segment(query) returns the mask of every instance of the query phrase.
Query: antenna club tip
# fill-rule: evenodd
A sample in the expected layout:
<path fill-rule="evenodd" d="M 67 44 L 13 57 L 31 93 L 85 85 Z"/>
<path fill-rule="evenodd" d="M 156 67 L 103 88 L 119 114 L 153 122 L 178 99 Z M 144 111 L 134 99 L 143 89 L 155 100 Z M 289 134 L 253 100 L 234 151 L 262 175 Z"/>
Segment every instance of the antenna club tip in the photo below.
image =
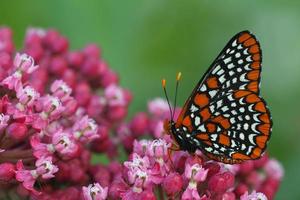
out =
<path fill-rule="evenodd" d="M 182 73 L 180 72 L 178 72 L 176 78 L 176 79 L 178 82 L 181 78 Z"/>
<path fill-rule="evenodd" d="M 166 79 L 162 79 L 162 87 L 165 88 L 166 86 Z"/>

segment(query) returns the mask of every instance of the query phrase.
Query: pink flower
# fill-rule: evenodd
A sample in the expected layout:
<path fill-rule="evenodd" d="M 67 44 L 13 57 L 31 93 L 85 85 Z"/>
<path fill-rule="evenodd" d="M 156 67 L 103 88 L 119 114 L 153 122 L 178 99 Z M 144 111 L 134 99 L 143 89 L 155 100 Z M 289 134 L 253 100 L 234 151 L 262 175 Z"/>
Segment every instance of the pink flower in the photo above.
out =
<path fill-rule="evenodd" d="M 40 95 L 35 89 L 30 86 L 27 86 L 24 88 L 21 87 L 17 88 L 17 97 L 19 100 L 19 104 L 17 106 L 22 112 L 25 109 L 24 106 L 28 106 L 31 107 L 40 96 Z"/>
<path fill-rule="evenodd" d="M 20 140 L 19 141 L 27 137 L 28 135 L 28 130 L 27 126 L 23 123 L 13 122 L 15 123 L 11 123 L 7 128 L 7 134 L 12 138 L 16 140 Z"/>
<path fill-rule="evenodd" d="M 206 179 L 208 171 L 206 168 L 206 170 L 201 167 L 198 163 L 191 165 L 187 163 L 185 167 L 185 171 L 184 173 L 185 177 L 189 179 L 189 183 L 188 186 L 184 192 L 182 196 L 182 199 L 186 200 L 195 199 L 199 200 L 201 199 L 197 190 L 198 182 L 202 182 Z"/>
<path fill-rule="evenodd" d="M 40 115 L 44 120 L 48 119 L 53 120 L 58 118 L 65 109 L 61 102 L 58 98 L 53 96 L 47 95 L 47 96 L 40 98 L 42 106 L 42 110 L 43 110 L 41 114 Z"/>
<path fill-rule="evenodd" d="M 255 191 L 254 190 L 251 194 L 247 194 L 249 193 L 247 192 L 240 197 L 241 200 L 268 200 L 266 196 L 262 193 L 258 192 L 258 193 Z"/>
<path fill-rule="evenodd" d="M 17 53 L 14 60 L 14 65 L 21 73 L 24 72 L 29 74 L 36 70 L 39 66 L 34 64 L 34 61 L 32 57 L 24 53 L 22 54 Z"/>
<path fill-rule="evenodd" d="M 134 170 L 133 171 L 139 168 L 140 169 L 146 169 L 150 166 L 150 162 L 148 157 L 147 156 L 141 157 L 138 155 L 139 154 L 133 153 L 132 157 L 132 161 L 126 161 L 124 162 L 124 166 L 130 170 Z"/>
<path fill-rule="evenodd" d="M 22 87 L 22 85 L 21 81 L 22 75 L 18 72 L 14 72 L 12 75 L 8 76 L 3 80 L 2 80 L 0 84 L 6 87 L 11 90 L 17 90 L 17 88 Z"/>
<path fill-rule="evenodd" d="M 36 170 L 28 170 L 24 169 L 24 166 L 21 160 L 19 160 L 16 165 L 16 180 L 17 180 L 22 183 L 23 186 L 28 190 L 34 193 L 38 193 L 37 192 L 33 187 L 35 182 L 38 177 Z"/>
<path fill-rule="evenodd" d="M 201 199 L 197 190 L 197 188 L 189 187 L 188 186 L 182 195 L 182 198 L 180 199 L 185 200 L 201 200 Z"/>
<path fill-rule="evenodd" d="M 10 118 L 11 117 L 2 113 L 0 113 L 0 131 L 2 131 L 6 126 L 7 128 L 8 122 L 8 121 Z"/>
<path fill-rule="evenodd" d="M 163 187 L 167 194 L 167 195 L 172 196 L 179 192 L 183 189 L 183 180 L 181 175 L 175 172 L 171 172 L 164 180 L 163 183 Z"/>
<path fill-rule="evenodd" d="M 74 140 L 72 138 L 70 134 L 62 131 L 57 131 L 52 137 L 52 144 L 53 144 L 56 151 L 62 155 L 68 157 L 73 157 L 77 152 L 79 147 L 78 146 Z"/>
<path fill-rule="evenodd" d="M 74 124 L 73 129 L 73 134 L 76 139 L 80 139 L 82 141 L 91 141 L 99 137 L 98 133 L 97 135 L 98 127 L 95 121 L 87 116 L 85 116 L 79 120 Z"/>
<path fill-rule="evenodd" d="M 266 164 L 264 168 L 266 172 L 269 176 L 279 180 L 281 180 L 284 175 L 284 171 L 282 166 L 278 161 L 274 159 L 270 159 Z"/>
<path fill-rule="evenodd" d="M 1 27 L 0 32 L 0 51 L 8 52 L 9 54 L 13 53 L 14 49 L 14 45 L 12 41 L 12 30 L 11 32 L 10 28 L 6 27 Z"/>
<path fill-rule="evenodd" d="M 163 117 L 161 118 L 165 117 L 166 113 L 169 113 L 169 109 L 168 104 L 164 99 L 160 98 L 157 98 L 153 100 L 148 103 L 148 108 L 149 112 L 157 117 Z"/>
<path fill-rule="evenodd" d="M 53 94 L 53 96 L 57 97 L 58 98 L 63 102 L 64 102 L 70 98 L 70 94 L 72 93 L 72 90 L 64 81 L 60 80 L 55 80 L 52 84 L 50 89 Z"/>
<path fill-rule="evenodd" d="M 139 155 L 144 156 L 147 150 L 148 146 L 151 142 L 148 140 L 143 139 L 141 140 L 134 140 L 133 148 L 133 152 L 138 154 Z"/>
<path fill-rule="evenodd" d="M 50 157 L 42 157 L 37 160 L 35 164 L 37 168 L 36 169 L 37 174 L 43 178 L 44 179 L 49 179 L 54 177 L 54 175 L 58 170 L 57 166 L 53 165 L 52 161 L 52 157 L 48 156 Z"/>
<path fill-rule="evenodd" d="M 30 143 L 33 149 L 33 155 L 37 158 L 46 157 L 50 156 L 55 152 L 55 148 L 53 144 L 49 144 L 41 143 L 39 138 L 35 136 L 34 136 L 30 138 Z"/>
<path fill-rule="evenodd" d="M 190 179 L 190 184 L 196 184 L 197 182 L 201 182 L 205 181 L 205 180 L 207 176 L 208 170 L 203 168 L 198 163 L 191 166 L 191 165 L 187 163 L 185 169 L 185 177 L 189 179 Z"/>
<path fill-rule="evenodd" d="M 161 166 L 168 157 L 168 150 L 169 144 L 167 144 L 164 140 L 160 139 L 159 139 L 152 141 L 148 147 L 147 150 L 148 155 L 154 157 L 159 164 L 160 162 Z"/>
<path fill-rule="evenodd" d="M 88 185 L 88 187 L 82 187 L 82 189 L 84 200 L 105 200 L 107 197 L 108 191 L 108 187 L 102 187 L 99 183 L 96 183 Z"/>
<path fill-rule="evenodd" d="M 212 192 L 220 194 L 221 193 L 226 192 L 226 191 L 234 186 L 235 177 L 234 176 L 231 172 L 227 171 L 224 171 L 226 172 L 216 174 L 211 177 L 208 183 L 208 187 Z"/>
<path fill-rule="evenodd" d="M 14 164 L 10 163 L 1 163 L 0 166 L 0 181 L 2 182 L 6 182 L 10 181 L 14 178 L 15 174 L 15 168 Z"/>
<path fill-rule="evenodd" d="M 105 89 L 104 94 L 107 99 L 110 106 L 125 106 L 127 103 L 125 97 L 124 91 L 119 87 L 118 86 L 113 84 L 109 86 Z"/>

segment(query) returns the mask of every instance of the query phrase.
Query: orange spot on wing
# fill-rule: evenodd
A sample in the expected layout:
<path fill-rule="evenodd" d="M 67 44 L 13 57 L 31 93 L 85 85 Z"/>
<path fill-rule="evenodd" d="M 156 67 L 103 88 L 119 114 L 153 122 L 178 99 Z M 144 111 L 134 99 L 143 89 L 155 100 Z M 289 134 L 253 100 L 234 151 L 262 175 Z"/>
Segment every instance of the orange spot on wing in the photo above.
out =
<path fill-rule="evenodd" d="M 212 142 L 208 140 L 204 140 L 206 141 L 203 141 L 206 145 L 211 146 L 212 146 Z"/>
<path fill-rule="evenodd" d="M 265 113 L 261 115 L 260 114 L 259 118 L 262 122 L 266 123 L 270 123 L 270 116 L 266 113 Z"/>
<path fill-rule="evenodd" d="M 235 98 L 239 98 L 249 95 L 251 92 L 244 90 L 240 90 L 236 92 L 235 91 L 234 96 Z"/>
<path fill-rule="evenodd" d="M 216 129 L 216 125 L 212 123 L 208 123 L 206 126 L 208 130 L 208 132 L 213 133 Z"/>
<path fill-rule="evenodd" d="M 231 125 L 228 119 L 223 117 L 223 116 L 220 115 L 216 117 L 211 121 L 219 123 L 224 129 L 228 129 L 230 126 Z"/>
<path fill-rule="evenodd" d="M 257 91 L 258 93 L 258 82 L 257 81 L 253 81 L 249 83 L 247 87 L 248 89 L 249 90 L 256 93 Z"/>
<path fill-rule="evenodd" d="M 210 77 L 212 78 L 208 78 L 207 81 L 207 86 L 210 88 L 215 89 L 213 88 L 218 88 L 218 81 L 216 77 Z"/>
<path fill-rule="evenodd" d="M 253 103 L 261 101 L 260 100 L 260 99 L 257 95 L 253 94 L 251 94 L 246 97 L 246 102 L 249 103 Z"/>
<path fill-rule="evenodd" d="M 226 146 L 230 146 L 230 141 L 229 137 L 223 134 L 220 134 L 219 137 L 219 143 L 225 145 Z"/>
<path fill-rule="evenodd" d="M 262 151 L 263 150 L 258 147 L 257 147 L 252 151 L 251 158 L 256 159 L 254 158 L 259 158 L 262 152 Z"/>
<path fill-rule="evenodd" d="M 262 113 L 266 112 L 266 108 L 263 102 L 259 101 L 261 102 L 256 103 L 255 108 L 254 106 L 255 110 L 256 110 L 260 112 L 264 112 Z"/>
<path fill-rule="evenodd" d="M 197 138 L 201 140 L 208 140 L 209 138 L 208 134 L 204 133 L 200 133 L 196 135 Z"/>
<path fill-rule="evenodd" d="M 258 44 L 256 44 L 254 45 L 249 48 L 249 52 L 253 54 L 256 53 L 260 52 L 259 51 L 259 47 Z"/>
<path fill-rule="evenodd" d="M 202 108 L 208 104 L 209 103 L 209 99 L 207 95 L 208 94 L 202 93 L 200 94 L 196 94 L 195 98 L 194 99 L 195 104 L 201 107 Z"/>
<path fill-rule="evenodd" d="M 252 57 L 253 61 L 260 61 L 261 57 L 260 54 L 254 54 Z"/>
<path fill-rule="evenodd" d="M 252 69 L 258 69 L 262 66 L 260 66 L 261 63 L 257 61 L 255 63 L 254 61 L 251 65 Z"/>
<path fill-rule="evenodd" d="M 243 33 L 238 39 L 239 42 L 241 43 L 247 40 L 247 39 L 251 37 L 252 36 L 248 33 Z"/>
<path fill-rule="evenodd" d="M 181 111 L 178 117 L 175 125 L 177 129 L 179 126 L 181 126 L 183 119 L 184 115 L 186 112 L 187 106 L 185 105 Z"/>
<path fill-rule="evenodd" d="M 250 159 L 250 157 L 244 154 L 240 153 L 234 153 L 233 155 L 232 153 L 232 158 L 235 159 L 242 160 L 246 160 Z"/>
<path fill-rule="evenodd" d="M 254 71 L 250 71 L 247 75 L 247 78 L 250 80 L 257 80 L 259 77 L 259 70 L 252 70 Z"/>
<path fill-rule="evenodd" d="M 203 109 L 200 113 L 201 117 L 202 117 L 203 121 L 205 121 L 210 118 L 211 114 L 208 108 Z"/>
<path fill-rule="evenodd" d="M 256 44 L 256 41 L 253 37 L 249 39 L 244 42 L 244 44 L 247 48 L 248 47 L 252 45 Z"/>
<path fill-rule="evenodd" d="M 191 126 L 191 120 L 189 116 L 186 116 L 183 120 L 182 124 L 187 127 L 190 126 Z"/>
<path fill-rule="evenodd" d="M 270 131 L 270 124 L 263 124 L 258 126 L 258 130 L 265 135 L 269 135 Z"/>
<path fill-rule="evenodd" d="M 257 136 L 256 138 L 256 142 L 258 146 L 262 149 L 264 148 L 268 139 L 268 137 L 263 135 L 264 136 Z"/>

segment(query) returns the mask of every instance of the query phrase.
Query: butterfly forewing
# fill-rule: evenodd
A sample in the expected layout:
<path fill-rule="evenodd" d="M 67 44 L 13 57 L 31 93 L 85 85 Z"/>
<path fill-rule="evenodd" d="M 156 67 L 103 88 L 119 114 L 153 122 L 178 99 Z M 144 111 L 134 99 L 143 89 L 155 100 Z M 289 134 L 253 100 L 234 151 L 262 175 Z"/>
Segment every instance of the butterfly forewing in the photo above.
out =
<path fill-rule="evenodd" d="M 246 31 L 237 34 L 231 39 L 212 64 L 208 70 L 199 82 L 186 102 L 176 122 L 176 127 L 185 131 L 192 136 L 189 140 L 191 145 L 195 145 L 205 153 L 210 158 L 227 163 L 237 163 L 246 160 L 259 158 L 265 148 L 269 138 L 272 124 L 269 112 L 263 99 L 259 95 L 259 89 L 261 66 L 261 50 L 259 44 L 254 35 Z"/>

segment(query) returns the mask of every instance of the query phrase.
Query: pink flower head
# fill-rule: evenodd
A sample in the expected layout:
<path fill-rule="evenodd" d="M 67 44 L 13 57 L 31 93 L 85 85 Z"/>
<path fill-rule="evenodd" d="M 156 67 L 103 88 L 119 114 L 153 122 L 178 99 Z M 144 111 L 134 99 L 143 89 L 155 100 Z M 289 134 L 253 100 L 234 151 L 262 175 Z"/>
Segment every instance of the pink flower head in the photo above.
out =
<path fill-rule="evenodd" d="M 12 39 L 12 30 L 11 32 L 10 28 L 6 27 L 1 27 L 0 32 L 0 51 L 11 53 L 14 51 L 14 45 Z"/>
<path fill-rule="evenodd" d="M 240 200 L 268 200 L 268 198 L 262 193 L 258 192 L 258 193 L 255 191 L 254 190 L 251 194 L 247 194 L 249 193 L 247 192 L 240 197 Z"/>
<path fill-rule="evenodd" d="M 21 160 L 19 160 L 16 165 L 17 170 L 16 171 L 16 180 L 17 180 L 22 183 L 23 186 L 28 190 L 34 193 L 38 193 L 37 192 L 33 187 L 35 182 L 38 177 L 36 170 L 28 170 L 24 169 L 24 166 Z"/>
<path fill-rule="evenodd" d="M 85 116 L 74 124 L 73 129 L 73 134 L 76 139 L 80 139 L 82 141 L 91 141 L 99 137 L 98 133 L 97 135 L 98 127 L 95 121 L 86 115 L 87 116 Z"/>
<path fill-rule="evenodd" d="M 182 199 L 187 200 L 191 199 L 195 199 L 199 200 L 201 199 L 198 192 L 197 188 L 198 182 L 202 182 L 206 179 L 208 171 L 208 170 L 203 168 L 197 163 L 192 165 L 192 166 L 188 163 L 186 163 L 185 170 L 184 175 L 185 173 L 185 177 L 189 179 L 189 183 L 188 186 L 184 192 L 182 196 Z"/>
<path fill-rule="evenodd" d="M 79 147 L 78 146 L 74 140 L 72 138 L 70 134 L 62 131 L 58 131 L 53 135 L 52 139 L 52 143 L 54 146 L 55 150 L 59 152 L 60 154 L 65 156 L 70 157 L 74 156 L 78 150 Z"/>
<path fill-rule="evenodd" d="M 24 110 L 24 106 L 27 106 L 31 107 L 34 103 L 40 96 L 40 95 L 35 89 L 30 86 L 26 86 L 25 88 L 21 87 L 20 86 L 17 90 L 17 94 L 16 94 L 18 99 L 19 99 L 20 104 L 18 104 L 18 107 L 20 110 Z"/>
<path fill-rule="evenodd" d="M 43 112 L 42 110 L 41 117 L 44 119 L 46 119 L 50 118 L 51 120 L 56 119 L 57 119 L 64 110 L 65 109 L 61 102 L 58 98 L 53 96 L 48 95 L 39 99 L 41 99 L 42 106 Z"/>
<path fill-rule="evenodd" d="M 64 81 L 60 80 L 55 80 L 52 84 L 50 89 L 53 94 L 53 96 L 57 97 L 63 102 L 64 102 L 70 98 L 70 94 L 72 93 L 72 90 Z"/>
<path fill-rule="evenodd" d="M 190 179 L 190 184 L 196 184 L 197 182 L 201 182 L 205 181 L 205 180 L 207 176 L 208 170 L 203 168 L 198 163 L 191 165 L 187 163 L 185 169 L 185 177 L 189 179 Z"/>
<path fill-rule="evenodd" d="M 157 117 L 162 118 L 160 117 L 165 117 L 166 113 L 169 114 L 169 108 L 168 104 L 164 99 L 160 98 L 157 98 L 153 100 L 148 103 L 148 109 L 150 113 Z"/>
<path fill-rule="evenodd" d="M 183 189 L 183 181 L 182 177 L 179 173 L 175 172 L 171 172 L 168 176 L 166 176 L 163 182 L 163 187 L 167 194 L 171 196 L 174 195 L 179 192 Z"/>
<path fill-rule="evenodd" d="M 13 178 L 14 180 L 15 174 L 15 165 L 11 163 L 7 162 L 5 163 L 1 163 L 0 166 L 0 181 L 3 182 L 7 182 L 12 180 Z"/>
<path fill-rule="evenodd" d="M 17 88 L 22 87 L 22 83 L 21 80 L 22 76 L 21 73 L 17 72 L 14 72 L 12 75 L 8 76 L 3 80 L 2 80 L 0 84 L 6 87 L 11 90 L 15 90 L 16 92 Z"/>
<path fill-rule="evenodd" d="M 142 156 L 144 156 L 147 150 L 148 146 L 150 143 L 150 141 L 148 140 L 143 139 L 141 140 L 134 140 L 133 147 L 133 152 L 138 154 Z"/>
<path fill-rule="evenodd" d="M 36 169 L 37 174 L 43 178 L 44 179 L 48 179 L 53 178 L 55 173 L 58 171 L 58 167 L 52 163 L 52 157 L 48 156 L 50 157 L 42 157 L 37 160 L 35 164 L 37 168 Z"/>
<path fill-rule="evenodd" d="M 54 145 L 53 144 L 49 144 L 41 143 L 39 138 L 35 136 L 33 136 L 32 138 L 31 136 L 30 143 L 31 145 L 33 150 L 33 154 L 36 158 L 47 157 L 52 155 L 55 151 Z"/>
<path fill-rule="evenodd" d="M 0 113 L 0 131 L 7 127 L 8 123 L 8 121 L 10 118 L 10 116 L 8 115 L 2 114 L 4 113 Z"/>
<path fill-rule="evenodd" d="M 82 189 L 84 200 L 105 200 L 107 197 L 108 191 L 108 187 L 102 187 L 99 183 L 96 183 L 88 185 L 88 187 L 82 187 Z"/>
<path fill-rule="evenodd" d="M 14 65 L 20 73 L 24 72 L 29 74 L 36 70 L 39 66 L 34 64 L 34 59 L 30 56 L 24 53 L 22 54 L 17 53 L 14 59 Z"/>
<path fill-rule="evenodd" d="M 122 88 L 116 85 L 113 84 L 104 89 L 106 90 L 104 92 L 106 99 L 107 99 L 110 106 L 125 106 L 127 104 L 124 92 Z"/>
<path fill-rule="evenodd" d="M 272 159 L 268 160 L 268 161 L 264 167 L 265 171 L 266 171 L 267 175 L 278 180 L 281 180 L 284 175 L 284 171 L 282 166 L 278 161 L 274 159 Z"/>
<path fill-rule="evenodd" d="M 132 157 L 132 161 L 126 161 L 124 162 L 124 166 L 130 170 L 134 170 L 139 168 L 140 169 L 146 169 L 150 166 L 150 162 L 148 157 L 146 156 L 142 157 L 135 153 L 133 153 Z"/>
<path fill-rule="evenodd" d="M 147 151 L 149 156 L 155 157 L 156 161 L 162 165 L 167 158 L 168 154 L 168 147 L 169 145 L 164 140 L 160 139 L 155 139 L 157 140 L 152 141 L 148 147 Z"/>
<path fill-rule="evenodd" d="M 185 200 L 199 200 L 203 199 L 199 196 L 198 190 L 197 192 L 197 188 L 195 188 L 187 187 L 183 194 L 182 193 L 182 198 L 180 199 Z"/>

